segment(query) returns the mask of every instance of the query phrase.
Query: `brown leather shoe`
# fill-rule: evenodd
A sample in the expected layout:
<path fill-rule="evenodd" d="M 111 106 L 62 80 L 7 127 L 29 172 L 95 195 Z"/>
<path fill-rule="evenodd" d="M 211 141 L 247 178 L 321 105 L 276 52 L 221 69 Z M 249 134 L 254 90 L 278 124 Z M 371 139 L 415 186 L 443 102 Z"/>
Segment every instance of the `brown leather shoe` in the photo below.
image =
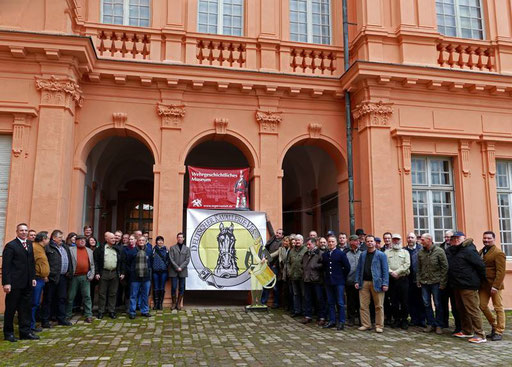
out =
<path fill-rule="evenodd" d="M 305 318 L 299 322 L 303 323 L 301 324 L 308 324 L 312 322 L 312 319 L 310 318 Z"/>
<path fill-rule="evenodd" d="M 93 320 L 92 317 L 88 317 L 85 319 L 85 323 L 92 323 Z"/>
<path fill-rule="evenodd" d="M 317 324 L 319 324 L 317 325 L 321 327 L 323 326 L 327 323 L 326 322 L 325 320 L 319 320 Z"/>

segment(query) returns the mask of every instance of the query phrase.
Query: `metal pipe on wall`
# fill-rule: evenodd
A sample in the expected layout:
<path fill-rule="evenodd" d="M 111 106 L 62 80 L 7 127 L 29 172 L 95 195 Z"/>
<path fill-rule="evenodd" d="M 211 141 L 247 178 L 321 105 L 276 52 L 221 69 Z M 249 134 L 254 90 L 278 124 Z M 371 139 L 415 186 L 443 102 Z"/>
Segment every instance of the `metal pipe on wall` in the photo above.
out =
<path fill-rule="evenodd" d="M 350 92 L 346 89 L 344 93 L 345 105 L 346 127 L 347 160 L 348 180 L 349 210 L 350 234 L 355 234 L 355 221 L 354 198 L 353 162 L 352 137 L 352 126 L 351 105 Z M 343 35 L 344 65 L 344 73 L 349 69 L 350 65 L 349 45 L 348 28 L 349 23 L 348 23 L 347 0 L 342 0 Z"/>

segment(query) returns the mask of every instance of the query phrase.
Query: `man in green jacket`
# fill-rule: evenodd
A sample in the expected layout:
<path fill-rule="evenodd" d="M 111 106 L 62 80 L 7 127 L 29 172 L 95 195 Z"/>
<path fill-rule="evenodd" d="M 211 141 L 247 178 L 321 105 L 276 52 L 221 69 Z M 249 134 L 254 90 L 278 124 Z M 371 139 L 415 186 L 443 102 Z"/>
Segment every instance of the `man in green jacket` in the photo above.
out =
<path fill-rule="evenodd" d="M 440 290 L 446 289 L 448 270 L 448 261 L 444 250 L 433 243 L 432 235 L 425 233 L 421 236 L 421 243 L 423 248 L 418 252 L 418 270 L 416 276 L 417 287 L 421 287 L 423 302 L 426 310 L 427 320 L 427 326 L 423 331 L 430 332 L 434 330 L 438 334 L 442 334 L 443 316 L 443 309 L 441 306 L 441 297 Z M 431 301 L 433 297 L 436 312 L 434 317 Z"/>
<path fill-rule="evenodd" d="M 294 302 L 294 311 L 291 317 L 297 317 L 304 314 L 304 287 L 303 274 L 302 259 L 307 250 L 306 246 L 303 245 L 303 236 L 299 234 L 295 236 L 295 247 L 290 250 L 288 257 L 288 269 L 289 273 L 288 276 L 292 283 Z"/>

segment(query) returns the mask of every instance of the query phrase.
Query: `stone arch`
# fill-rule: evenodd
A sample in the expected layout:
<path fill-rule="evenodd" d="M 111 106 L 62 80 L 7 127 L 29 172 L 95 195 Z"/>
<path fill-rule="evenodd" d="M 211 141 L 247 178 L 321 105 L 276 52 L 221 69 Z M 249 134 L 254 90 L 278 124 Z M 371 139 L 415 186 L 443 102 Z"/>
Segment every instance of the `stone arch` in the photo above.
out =
<path fill-rule="evenodd" d="M 224 134 L 218 134 L 213 128 L 202 132 L 191 139 L 180 155 L 180 161 L 182 165 L 184 165 L 188 155 L 195 147 L 208 140 L 221 141 L 225 141 L 233 145 L 243 153 L 252 169 L 260 166 L 259 157 L 253 145 L 243 136 L 233 131 L 229 131 Z"/>
<path fill-rule="evenodd" d="M 309 134 L 304 134 L 296 137 L 288 142 L 283 149 L 279 158 L 279 167 L 282 167 L 286 155 L 290 148 L 300 145 L 307 145 L 316 146 L 324 150 L 332 159 L 337 169 L 338 175 L 341 175 L 345 173 L 347 168 L 347 156 L 346 151 L 340 144 L 330 137 L 324 136 L 317 138 L 311 138 Z"/>
<path fill-rule="evenodd" d="M 147 147 L 152 154 L 155 164 L 160 163 L 160 153 L 154 140 L 145 132 L 134 125 L 127 124 L 122 128 L 116 128 L 111 124 L 105 124 L 89 132 L 76 148 L 75 153 L 75 166 L 84 166 L 90 151 L 95 147 L 97 143 L 106 138 L 112 136 L 131 137 L 137 139 Z"/>

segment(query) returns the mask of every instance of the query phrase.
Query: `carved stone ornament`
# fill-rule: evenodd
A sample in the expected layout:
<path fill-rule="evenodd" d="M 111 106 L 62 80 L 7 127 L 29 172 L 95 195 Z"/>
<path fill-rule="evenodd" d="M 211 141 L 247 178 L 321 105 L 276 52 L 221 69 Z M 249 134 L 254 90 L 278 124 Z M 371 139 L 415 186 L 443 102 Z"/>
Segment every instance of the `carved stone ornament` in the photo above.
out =
<path fill-rule="evenodd" d="M 400 146 L 402 155 L 402 170 L 405 175 L 409 175 L 411 171 L 411 160 L 412 162 L 411 153 L 411 139 L 408 137 L 402 137 Z"/>
<path fill-rule="evenodd" d="M 390 119 L 392 115 L 393 110 L 390 103 L 385 103 L 381 101 L 375 103 L 375 102 L 366 101 L 356 106 L 356 107 L 353 111 L 353 116 L 355 121 L 361 120 L 362 126 L 379 126 L 386 127 L 390 125 Z"/>
<path fill-rule="evenodd" d="M 214 121 L 216 133 L 219 134 L 225 134 L 227 130 L 227 126 L 229 122 L 230 121 L 226 118 L 216 118 Z"/>
<path fill-rule="evenodd" d="M 494 178 L 496 173 L 496 169 L 495 148 L 495 143 L 493 142 L 487 142 L 484 147 L 484 150 L 487 162 L 487 174 L 488 172 L 490 178 Z"/>
<path fill-rule="evenodd" d="M 78 84 L 75 80 L 68 78 L 57 78 L 52 75 L 49 79 L 45 78 L 36 77 L 35 81 L 36 85 L 36 89 L 42 91 L 42 104 L 57 105 L 72 108 L 76 105 L 81 107 L 83 102 L 82 92 Z"/>
<path fill-rule="evenodd" d="M 464 177 L 469 177 L 470 175 L 469 158 L 470 150 L 470 146 L 468 141 L 459 141 L 459 151 L 461 162 L 461 166 Z"/>
<path fill-rule="evenodd" d="M 315 139 L 319 138 L 321 133 L 322 125 L 321 123 L 311 123 L 308 125 L 309 135 L 310 133 L 310 138 Z"/>
<path fill-rule="evenodd" d="M 24 114 L 15 114 L 13 124 L 12 152 L 14 157 L 18 158 L 26 147 L 28 146 L 29 131 L 31 124 L 31 117 L 27 116 Z M 26 152 L 24 157 L 28 157 L 28 152 Z"/>
<path fill-rule="evenodd" d="M 114 127 L 120 129 L 125 128 L 126 123 L 127 119 L 127 115 L 126 113 L 116 112 L 118 113 L 113 113 L 112 117 L 113 119 Z"/>
<path fill-rule="evenodd" d="M 277 112 L 258 110 L 260 111 L 256 111 L 256 119 L 260 126 L 260 133 L 277 134 L 278 126 L 280 122 L 281 124 L 282 119 L 281 112 Z"/>
<path fill-rule="evenodd" d="M 162 127 L 165 128 L 177 129 L 181 129 L 182 120 L 185 115 L 186 111 L 184 105 L 167 105 L 159 103 L 157 106 L 157 111 L 158 115 L 162 117 Z"/>

